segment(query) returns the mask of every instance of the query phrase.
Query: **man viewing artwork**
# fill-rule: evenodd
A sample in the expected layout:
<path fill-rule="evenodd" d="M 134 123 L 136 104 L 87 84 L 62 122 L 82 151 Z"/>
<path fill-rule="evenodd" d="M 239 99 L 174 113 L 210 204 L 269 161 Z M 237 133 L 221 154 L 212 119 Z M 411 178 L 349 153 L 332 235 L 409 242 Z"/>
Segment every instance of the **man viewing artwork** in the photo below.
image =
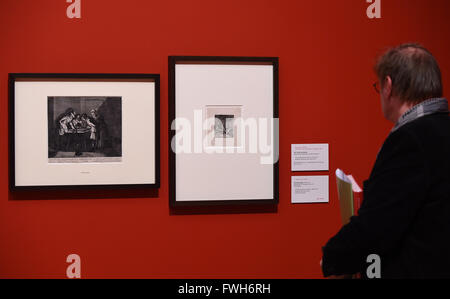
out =
<path fill-rule="evenodd" d="M 375 89 L 379 94 L 384 117 L 395 125 L 380 150 L 369 178 L 363 185 L 364 199 L 357 215 L 323 246 L 322 270 L 325 277 L 343 277 L 359 273 L 365 277 L 368 266 L 367 258 L 370 254 L 379 256 L 381 263 L 381 278 L 450 278 L 450 120 L 447 100 L 443 96 L 441 73 L 437 62 L 431 53 L 420 44 L 404 44 L 389 50 L 380 57 L 375 67 L 375 71 L 379 81 L 374 84 Z"/>

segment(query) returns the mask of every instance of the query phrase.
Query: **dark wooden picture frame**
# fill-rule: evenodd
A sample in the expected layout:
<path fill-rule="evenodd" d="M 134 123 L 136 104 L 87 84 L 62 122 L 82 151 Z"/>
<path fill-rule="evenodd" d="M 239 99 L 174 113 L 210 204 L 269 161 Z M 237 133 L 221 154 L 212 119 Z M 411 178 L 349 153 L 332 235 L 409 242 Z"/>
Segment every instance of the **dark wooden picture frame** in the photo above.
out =
<path fill-rule="evenodd" d="M 273 166 L 273 195 L 272 199 L 212 200 L 208 200 L 176 201 L 176 154 L 171 147 L 172 140 L 175 135 L 175 130 L 171 130 L 171 126 L 176 117 L 176 97 L 175 66 L 178 64 L 215 64 L 238 65 L 269 65 L 273 66 L 273 119 L 279 119 L 279 110 L 278 106 L 279 98 L 279 81 L 278 77 L 279 61 L 278 57 L 241 57 L 219 56 L 169 56 L 168 64 L 169 84 L 169 184 L 170 188 L 169 193 L 169 204 L 172 209 L 182 209 L 194 207 L 201 209 L 211 207 L 223 208 L 227 207 L 260 206 L 258 207 L 269 206 L 276 207 L 279 201 L 279 163 L 277 158 Z M 274 150 L 278 156 L 279 145 L 278 136 L 278 127 L 275 134 L 275 139 Z"/>
<path fill-rule="evenodd" d="M 10 191 L 78 190 L 105 189 L 152 188 L 160 188 L 160 74 L 113 74 L 91 73 L 10 73 L 9 76 L 9 187 Z M 16 185 L 16 113 L 18 112 L 16 108 L 16 82 L 24 82 L 29 82 L 33 81 L 40 82 L 143 82 L 151 82 L 155 84 L 154 93 L 154 101 L 153 105 L 154 113 L 154 123 L 150 124 L 154 129 L 154 183 L 94 184 L 60 184 L 50 185 L 52 184 L 20 185 Z M 149 125 L 147 121 L 143 125 Z"/>

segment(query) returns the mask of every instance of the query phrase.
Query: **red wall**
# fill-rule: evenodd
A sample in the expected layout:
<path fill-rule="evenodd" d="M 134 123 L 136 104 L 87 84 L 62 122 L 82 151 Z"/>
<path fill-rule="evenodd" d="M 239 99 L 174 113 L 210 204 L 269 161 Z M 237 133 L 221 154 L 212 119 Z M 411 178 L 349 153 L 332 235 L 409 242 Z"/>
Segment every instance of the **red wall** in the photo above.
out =
<path fill-rule="evenodd" d="M 0 204 L 0 277 L 65 277 L 67 254 L 80 254 L 82 262 L 82 278 L 108 277 L 180 278 L 320 278 L 321 247 L 341 226 L 333 171 L 339 166 L 354 175 L 360 182 L 368 176 L 378 150 L 392 125 L 382 118 L 378 97 L 371 85 L 377 79 L 372 71 L 375 56 L 388 46 L 410 41 L 422 43 L 436 55 L 443 71 L 445 89 L 450 89 L 450 22 L 448 18 L 449 0 L 382 0 L 382 20 L 369 20 L 364 12 L 368 5 L 365 0 L 330 0 L 326 1 L 272 0 L 169 0 L 165 1 L 143 0 L 82 0 L 82 20 L 68 19 L 65 13 L 67 5 L 65 0 L 0 0 L 0 119 L 2 126 L 0 154 L 1 167 Z M 9 72 L 30 72 L 161 73 L 161 187 L 158 192 L 129 191 L 115 192 L 50 192 L 15 194 L 8 193 L 8 111 L 7 77 Z M 186 215 L 170 214 L 168 203 L 168 55 L 278 56 L 280 60 L 280 202 L 277 213 Z M 292 205 L 290 201 L 290 177 L 298 174 L 290 172 L 290 143 L 310 143 L 325 142 L 330 144 L 330 204 Z"/>

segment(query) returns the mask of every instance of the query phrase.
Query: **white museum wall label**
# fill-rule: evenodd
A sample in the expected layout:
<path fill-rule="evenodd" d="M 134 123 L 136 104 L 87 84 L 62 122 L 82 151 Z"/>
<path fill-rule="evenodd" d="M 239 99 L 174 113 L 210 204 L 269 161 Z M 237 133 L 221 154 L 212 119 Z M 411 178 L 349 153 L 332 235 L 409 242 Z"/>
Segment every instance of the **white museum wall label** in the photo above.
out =
<path fill-rule="evenodd" d="M 291 171 L 329 171 L 329 144 L 291 144 Z"/>
<path fill-rule="evenodd" d="M 324 175 L 322 176 L 292 176 L 291 187 L 291 203 L 329 203 L 329 175 Z"/>

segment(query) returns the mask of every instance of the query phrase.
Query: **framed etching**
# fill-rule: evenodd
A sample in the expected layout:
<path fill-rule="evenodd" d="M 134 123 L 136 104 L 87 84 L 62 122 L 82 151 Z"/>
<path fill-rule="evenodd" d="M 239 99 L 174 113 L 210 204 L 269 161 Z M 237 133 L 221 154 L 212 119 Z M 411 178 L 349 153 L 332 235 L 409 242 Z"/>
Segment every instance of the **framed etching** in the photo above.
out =
<path fill-rule="evenodd" d="M 83 188 L 112 188 L 149 187 L 158 188 L 160 183 L 159 140 L 159 75 L 146 74 L 9 74 L 10 190 L 22 190 Z"/>
<path fill-rule="evenodd" d="M 170 184 L 169 201 L 171 207 L 233 205 L 263 204 L 276 205 L 278 201 L 278 58 L 270 57 L 221 57 L 169 56 L 169 152 Z"/>

